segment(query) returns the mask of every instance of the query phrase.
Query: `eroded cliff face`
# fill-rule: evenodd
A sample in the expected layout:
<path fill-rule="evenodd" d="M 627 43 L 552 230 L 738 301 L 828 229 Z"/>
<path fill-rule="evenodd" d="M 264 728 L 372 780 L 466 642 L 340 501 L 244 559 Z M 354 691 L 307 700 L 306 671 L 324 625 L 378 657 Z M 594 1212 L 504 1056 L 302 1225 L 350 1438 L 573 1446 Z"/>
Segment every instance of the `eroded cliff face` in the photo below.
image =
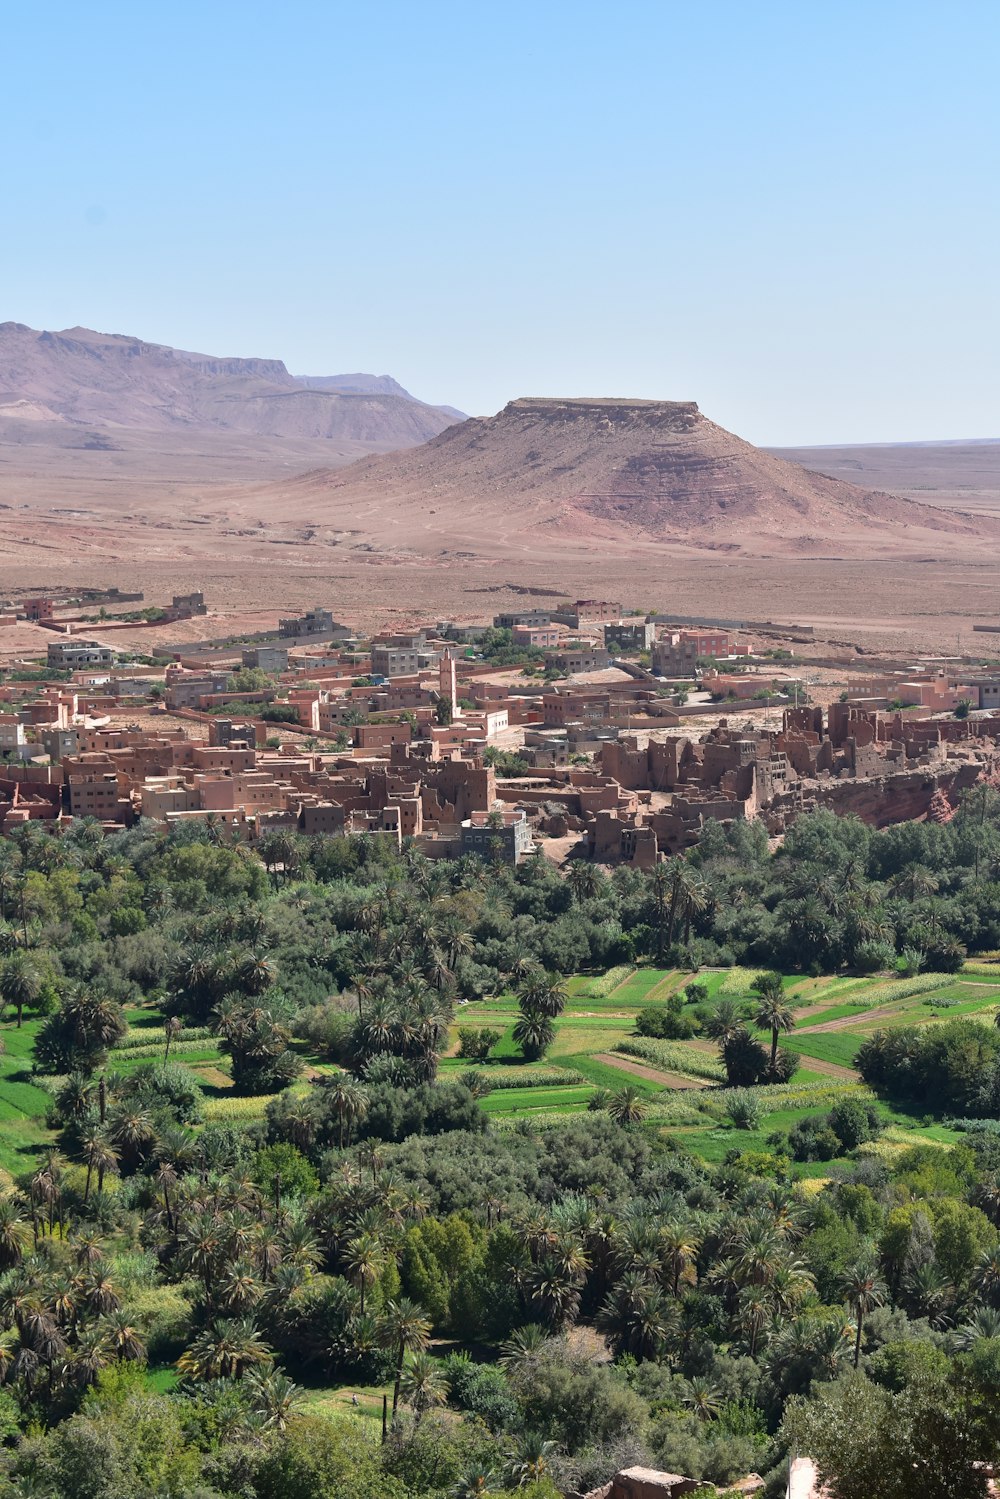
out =
<path fill-rule="evenodd" d="M 6 415 L 5 441 L 19 441 L 17 431 L 9 425 L 11 418 L 157 432 L 191 429 L 229 431 L 283 439 L 339 439 L 361 445 L 361 452 L 422 444 L 452 422 L 456 414 L 418 402 L 388 377 L 373 377 L 369 388 L 361 389 L 366 377 L 353 375 L 344 386 L 336 376 L 305 383 L 290 374 L 282 360 L 258 358 L 223 358 L 179 350 L 128 336 L 98 333 L 84 328 L 38 332 L 18 323 L 0 323 L 0 414 Z"/>
<path fill-rule="evenodd" d="M 795 793 L 776 798 L 764 816 L 770 831 L 784 831 L 800 812 L 822 807 L 843 816 L 855 815 L 870 826 L 880 828 L 907 821 L 922 820 L 933 814 L 937 821 L 942 794 L 953 808 L 962 792 L 972 786 L 989 766 L 973 762 L 947 761 L 935 769 L 917 768 L 876 779 L 850 779 L 798 783 Z"/>

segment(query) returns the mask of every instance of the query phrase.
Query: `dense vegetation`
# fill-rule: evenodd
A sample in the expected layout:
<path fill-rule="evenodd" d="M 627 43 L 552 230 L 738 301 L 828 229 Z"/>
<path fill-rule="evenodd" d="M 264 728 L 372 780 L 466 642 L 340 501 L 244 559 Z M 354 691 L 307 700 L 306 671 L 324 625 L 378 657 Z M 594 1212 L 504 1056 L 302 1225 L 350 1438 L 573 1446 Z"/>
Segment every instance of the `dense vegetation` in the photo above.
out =
<path fill-rule="evenodd" d="M 709 827 L 693 853 L 647 874 L 574 865 L 566 879 L 538 860 L 515 871 L 474 860 L 434 864 L 376 838 L 309 840 L 273 833 L 253 849 L 221 843 L 215 830 L 139 828 L 107 838 L 85 821 L 56 838 L 30 824 L 0 844 L 0 984 L 9 1054 L 25 1060 L 12 1088 L 48 1089 L 51 1145 L 11 1145 L 0 1204 L 0 1437 L 11 1492 L 32 1495 L 422 1496 L 588 1489 L 638 1460 L 725 1484 L 751 1470 L 770 1473 L 775 1494 L 790 1444 L 839 1468 L 837 1499 L 908 1495 L 917 1463 L 926 1495 L 985 1493 L 980 1461 L 1000 1457 L 1000 1426 L 992 1397 L 1000 1371 L 1000 1035 L 974 1016 L 875 1033 L 861 1049 L 857 1066 L 881 1099 L 951 1120 L 949 1142 L 882 1148 L 886 1105 L 852 1083 L 774 1127 L 758 1149 L 763 1094 L 789 1098 L 791 1017 L 782 972 L 954 969 L 966 953 L 1000 947 L 1000 821 L 992 791 L 974 792 L 952 823 L 875 831 L 821 814 L 800 819 L 774 856 L 757 826 Z M 635 963 L 743 964 L 756 975 L 735 1000 L 699 981 L 643 1014 L 637 1046 L 668 1049 L 694 1032 L 716 1045 L 728 1082 L 729 1147 L 712 1162 L 686 1151 L 636 1086 L 593 1096 L 589 1113 L 503 1127 L 481 1102 L 483 1061 L 500 1034 L 454 1023 L 459 1004 L 503 993 L 517 996 L 512 1041 L 523 1058 L 543 1058 L 567 1001 L 566 975 Z M 214 1084 L 194 1063 L 221 1050 L 227 1069 Z M 452 1038 L 469 1069 L 441 1069 Z M 225 1118 L 212 1110 L 222 1085 L 234 1102 Z"/>

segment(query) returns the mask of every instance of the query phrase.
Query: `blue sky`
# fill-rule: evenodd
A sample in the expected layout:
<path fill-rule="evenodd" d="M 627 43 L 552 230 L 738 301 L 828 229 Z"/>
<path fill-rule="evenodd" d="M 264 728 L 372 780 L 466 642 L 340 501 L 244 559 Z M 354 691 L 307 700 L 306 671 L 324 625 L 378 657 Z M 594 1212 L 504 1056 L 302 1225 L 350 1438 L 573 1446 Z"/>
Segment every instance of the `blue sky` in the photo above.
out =
<path fill-rule="evenodd" d="M 156 3 L 55 3 L 3 8 L 4 85 L 0 91 L 0 317 L 54 329 L 77 323 L 219 354 L 281 357 L 295 373 L 390 372 L 422 397 L 488 413 L 516 395 L 604 394 L 697 400 L 707 414 L 758 443 L 997 437 L 1000 227 L 1000 4 L 877 1 L 621 0 L 422 0 Z"/>

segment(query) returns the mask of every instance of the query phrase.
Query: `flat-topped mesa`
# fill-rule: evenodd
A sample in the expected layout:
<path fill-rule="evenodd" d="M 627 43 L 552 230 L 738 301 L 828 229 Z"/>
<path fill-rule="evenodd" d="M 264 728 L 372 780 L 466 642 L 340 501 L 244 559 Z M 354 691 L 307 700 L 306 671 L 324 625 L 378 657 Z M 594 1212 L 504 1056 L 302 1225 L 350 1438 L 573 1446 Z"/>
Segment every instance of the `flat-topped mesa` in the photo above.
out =
<path fill-rule="evenodd" d="M 557 525 L 577 544 L 606 547 L 672 540 L 733 550 L 795 545 L 800 551 L 841 549 L 847 536 L 868 549 L 885 544 L 885 528 L 895 524 L 932 533 L 931 546 L 941 532 L 970 530 L 969 521 L 911 501 L 872 493 L 774 458 L 710 421 L 694 402 L 602 396 L 533 397 L 513 399 L 498 414 L 451 425 L 422 447 L 361 462 L 322 482 L 326 492 L 342 495 L 346 514 L 357 516 L 374 503 L 388 526 L 425 514 L 435 536 L 472 538 L 478 525 L 491 546 L 500 530 L 506 540 L 520 533 L 524 547 L 547 543 Z"/>
<path fill-rule="evenodd" d="M 500 422 L 511 417 L 526 416 L 534 420 L 564 422 L 590 422 L 605 426 L 628 422 L 648 427 L 687 430 L 701 418 L 697 403 L 618 397 L 582 397 L 566 398 L 522 397 L 512 401 L 492 420 Z"/>

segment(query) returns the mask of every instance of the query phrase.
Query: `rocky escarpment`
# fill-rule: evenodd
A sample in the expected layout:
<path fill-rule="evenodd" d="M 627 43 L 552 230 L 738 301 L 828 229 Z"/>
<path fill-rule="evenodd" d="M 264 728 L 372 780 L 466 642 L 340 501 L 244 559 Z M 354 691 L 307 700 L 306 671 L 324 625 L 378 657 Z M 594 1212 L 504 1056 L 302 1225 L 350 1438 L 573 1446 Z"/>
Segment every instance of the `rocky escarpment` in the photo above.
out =
<path fill-rule="evenodd" d="M 454 421 L 455 412 L 419 403 L 389 377 L 321 377 L 304 383 L 291 375 L 282 360 L 258 358 L 224 358 L 175 349 L 129 336 L 99 333 L 79 326 L 59 332 L 33 330 L 17 322 L 0 323 L 0 408 L 24 402 L 35 411 L 50 411 L 54 421 L 140 430 L 155 433 L 188 428 L 236 432 L 283 439 L 332 440 L 356 445 L 352 451 L 380 451 L 423 443 Z"/>
<path fill-rule="evenodd" d="M 472 419 L 451 427 L 417 450 L 358 463 L 328 479 L 326 488 L 339 499 L 350 493 L 360 503 L 392 503 L 411 514 L 454 506 L 456 523 L 464 532 L 482 511 L 505 536 L 523 527 L 562 526 L 573 539 L 687 541 L 716 549 L 800 551 L 804 555 L 838 555 L 897 544 L 901 531 L 932 547 L 940 534 L 979 535 L 975 522 L 893 495 L 865 490 L 811 471 L 764 452 L 707 419 L 694 402 L 606 398 L 533 398 L 515 399 L 493 417 Z"/>

